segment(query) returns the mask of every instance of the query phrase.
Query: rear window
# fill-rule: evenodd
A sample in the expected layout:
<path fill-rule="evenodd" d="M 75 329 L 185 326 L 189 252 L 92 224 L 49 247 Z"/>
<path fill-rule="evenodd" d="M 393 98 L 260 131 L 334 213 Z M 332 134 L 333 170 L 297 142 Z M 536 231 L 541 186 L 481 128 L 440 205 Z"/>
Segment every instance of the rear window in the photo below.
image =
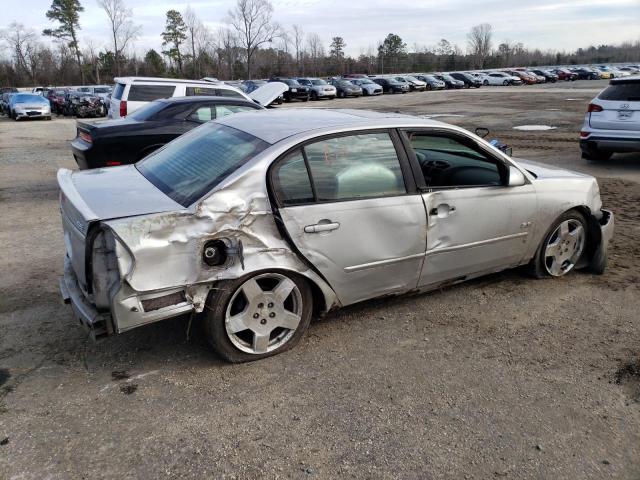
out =
<path fill-rule="evenodd" d="M 166 145 L 164 148 L 152 154 L 135 165 L 143 176 L 173 200 L 186 207 L 190 205 L 207 193 L 228 176 L 256 155 L 267 148 L 269 144 L 247 133 L 216 123 L 206 123 Z"/>
<path fill-rule="evenodd" d="M 599 96 L 600 100 L 621 101 L 640 101 L 640 82 L 638 83 L 619 84 L 611 85 L 602 92 Z"/>
<path fill-rule="evenodd" d="M 140 121 L 148 120 L 154 115 L 166 107 L 166 101 L 161 100 L 159 101 L 154 101 L 138 109 L 133 113 L 128 115 L 128 118 Z"/>
<path fill-rule="evenodd" d="M 173 85 L 149 85 L 133 84 L 130 88 L 127 101 L 152 101 L 163 98 L 168 98 L 172 97 L 176 87 Z"/>
<path fill-rule="evenodd" d="M 121 99 L 125 88 L 125 84 L 117 83 L 119 84 L 116 84 L 114 89 L 113 91 L 112 98 L 119 100 Z"/>
<path fill-rule="evenodd" d="M 239 98 L 245 98 L 240 92 L 230 89 L 219 88 L 203 87 L 186 87 L 186 96 L 217 96 Z"/>

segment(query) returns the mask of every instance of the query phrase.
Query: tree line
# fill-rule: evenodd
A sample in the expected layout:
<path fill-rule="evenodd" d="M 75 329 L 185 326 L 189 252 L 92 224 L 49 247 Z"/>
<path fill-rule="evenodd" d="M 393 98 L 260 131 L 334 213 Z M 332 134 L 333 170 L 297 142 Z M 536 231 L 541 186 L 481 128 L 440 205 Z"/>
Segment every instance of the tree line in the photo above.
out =
<path fill-rule="evenodd" d="M 225 19 L 225 25 L 214 32 L 206 26 L 190 6 L 182 12 L 172 9 L 166 11 L 165 27 L 159 40 L 161 48 L 148 50 L 142 56 L 136 52 L 135 45 L 142 32 L 141 26 L 135 24 L 131 10 L 123 0 L 95 0 L 104 13 L 110 34 L 110 45 L 98 47 L 93 39 L 81 39 L 80 14 L 85 10 L 80 0 L 54 0 L 45 14 L 52 26 L 40 32 L 14 21 L 0 31 L 0 86 L 68 85 L 111 83 L 114 76 L 125 75 L 192 78 L 213 77 L 226 80 L 280 76 L 331 76 L 352 73 L 374 74 L 504 68 L 518 66 L 562 65 L 640 61 L 640 41 L 632 41 L 617 45 L 592 46 L 571 52 L 530 49 L 521 43 L 509 41 L 495 42 L 493 28 L 488 24 L 474 25 L 468 33 L 465 49 L 443 38 L 433 47 L 416 44 L 409 47 L 398 34 L 390 33 L 375 46 L 361 49 L 358 56 L 345 54 L 347 44 L 343 36 L 333 36 L 327 46 L 317 33 L 305 32 L 299 24 L 286 29 L 275 20 L 273 6 L 269 0 L 238 0 Z M 52 38 L 54 42 L 44 43 L 46 37 Z"/>

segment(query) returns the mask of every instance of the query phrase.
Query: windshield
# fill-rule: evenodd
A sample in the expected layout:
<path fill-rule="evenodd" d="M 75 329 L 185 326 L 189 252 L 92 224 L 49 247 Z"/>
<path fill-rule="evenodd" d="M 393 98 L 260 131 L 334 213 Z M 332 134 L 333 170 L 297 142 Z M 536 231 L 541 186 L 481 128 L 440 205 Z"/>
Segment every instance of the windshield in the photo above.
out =
<path fill-rule="evenodd" d="M 329 84 L 325 81 L 321 79 L 315 79 L 310 82 L 314 85 L 325 85 Z"/>
<path fill-rule="evenodd" d="M 38 95 L 19 94 L 21 95 L 15 95 L 14 99 L 15 98 L 14 102 L 17 103 L 48 103 L 48 101 L 42 97 Z"/>
<path fill-rule="evenodd" d="M 295 81 L 297 80 L 290 79 L 287 79 L 283 80 L 279 80 L 290 86 L 300 86 L 299 82 Z"/>
<path fill-rule="evenodd" d="M 166 145 L 163 149 L 159 150 L 137 163 L 136 167 L 144 177 L 164 193 L 178 203 L 187 207 L 203 196 L 241 166 L 268 147 L 268 143 L 239 130 L 215 123 L 206 123 Z"/>
<path fill-rule="evenodd" d="M 374 84 L 376 83 L 368 79 L 358 79 L 355 83 L 359 84 L 360 85 Z"/>
<path fill-rule="evenodd" d="M 453 82 L 457 80 L 455 79 L 449 75 L 445 74 L 441 76 L 445 79 L 451 82 Z"/>

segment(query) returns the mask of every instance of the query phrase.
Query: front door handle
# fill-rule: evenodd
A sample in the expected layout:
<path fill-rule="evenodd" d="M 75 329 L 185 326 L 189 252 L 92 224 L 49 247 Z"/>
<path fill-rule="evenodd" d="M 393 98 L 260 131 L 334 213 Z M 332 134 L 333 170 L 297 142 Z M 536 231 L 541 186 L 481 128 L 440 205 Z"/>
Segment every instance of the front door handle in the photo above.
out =
<path fill-rule="evenodd" d="M 312 225 L 305 226 L 304 229 L 305 233 L 318 233 L 332 231 L 337 229 L 340 227 L 340 223 L 327 221 L 320 221 L 319 223 Z"/>

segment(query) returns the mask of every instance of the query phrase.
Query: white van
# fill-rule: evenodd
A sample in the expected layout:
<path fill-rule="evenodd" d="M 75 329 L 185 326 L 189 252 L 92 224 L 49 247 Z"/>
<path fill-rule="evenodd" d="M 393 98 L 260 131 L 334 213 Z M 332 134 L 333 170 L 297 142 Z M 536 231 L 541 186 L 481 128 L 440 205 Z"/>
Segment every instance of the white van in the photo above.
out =
<path fill-rule="evenodd" d="M 257 89 L 249 95 L 234 87 L 220 83 L 214 83 L 206 81 L 162 78 L 138 77 L 120 77 L 114 79 L 115 83 L 110 102 L 109 117 L 114 119 L 124 117 L 150 102 L 158 99 L 165 98 L 191 96 L 218 96 L 242 98 L 255 101 L 265 107 L 275 100 L 283 92 L 289 88 L 284 84 L 266 89 Z"/>

